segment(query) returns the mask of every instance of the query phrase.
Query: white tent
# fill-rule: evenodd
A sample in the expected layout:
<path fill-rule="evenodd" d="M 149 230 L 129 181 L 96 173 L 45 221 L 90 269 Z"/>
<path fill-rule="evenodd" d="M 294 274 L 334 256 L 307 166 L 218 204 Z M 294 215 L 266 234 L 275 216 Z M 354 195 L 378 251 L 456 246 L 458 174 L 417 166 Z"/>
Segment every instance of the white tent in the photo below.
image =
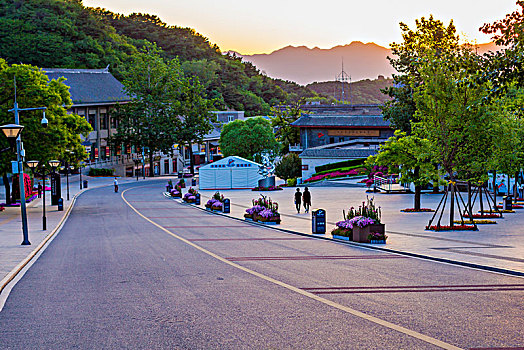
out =
<path fill-rule="evenodd" d="M 262 176 L 258 172 L 260 164 L 254 162 L 237 156 L 231 156 L 206 165 L 199 168 L 199 188 L 203 190 L 214 189 L 240 189 L 253 188 L 258 186 L 258 180 L 262 179 Z"/>

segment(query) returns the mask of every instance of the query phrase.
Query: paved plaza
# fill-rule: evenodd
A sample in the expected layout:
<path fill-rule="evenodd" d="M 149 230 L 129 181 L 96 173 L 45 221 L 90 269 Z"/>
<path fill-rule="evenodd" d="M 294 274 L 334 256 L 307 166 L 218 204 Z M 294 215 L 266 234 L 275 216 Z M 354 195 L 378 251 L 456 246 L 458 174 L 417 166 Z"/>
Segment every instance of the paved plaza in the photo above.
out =
<path fill-rule="evenodd" d="M 424 229 L 434 213 L 404 213 L 399 210 L 413 207 L 413 194 L 366 193 L 365 188 L 359 185 L 354 181 L 338 181 L 331 183 L 327 182 L 318 187 L 309 187 L 312 194 L 312 210 L 319 208 L 325 209 L 327 214 L 327 234 L 318 236 L 331 237 L 330 233 L 337 221 L 343 220 L 342 210 L 348 211 L 351 206 L 356 207 L 368 198 L 374 198 L 376 205 L 382 208 L 382 221 L 386 226 L 386 233 L 389 237 L 386 245 L 372 245 L 399 251 L 514 271 L 524 273 L 524 209 L 515 209 L 515 213 L 504 214 L 504 218 L 496 220 L 498 224 L 478 225 L 480 231 L 448 231 L 432 232 Z M 243 218 L 244 210 L 251 206 L 251 200 L 259 197 L 260 194 L 267 196 L 278 202 L 282 220 L 280 228 L 308 234 L 312 233 L 311 214 L 303 213 L 297 214 L 293 200 L 294 188 L 286 188 L 282 191 L 260 192 L 245 190 L 225 190 L 219 192 L 231 199 L 231 216 Z M 435 209 L 443 194 L 423 193 L 422 198 L 422 207 Z M 202 207 L 216 191 L 202 191 Z M 446 222 L 449 214 L 445 213 L 442 223 Z"/>

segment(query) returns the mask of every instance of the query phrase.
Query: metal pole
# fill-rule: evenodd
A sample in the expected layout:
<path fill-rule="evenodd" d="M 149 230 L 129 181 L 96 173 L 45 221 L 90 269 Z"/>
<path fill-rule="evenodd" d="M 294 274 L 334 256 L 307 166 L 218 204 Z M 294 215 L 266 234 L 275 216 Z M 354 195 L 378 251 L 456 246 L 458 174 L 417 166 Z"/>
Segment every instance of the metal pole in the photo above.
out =
<path fill-rule="evenodd" d="M 44 232 L 46 229 L 46 207 L 45 209 L 46 203 L 46 194 L 45 196 L 46 188 L 46 176 L 45 169 L 44 169 L 42 174 L 43 176 L 43 213 L 42 222 Z"/>
<path fill-rule="evenodd" d="M 80 164 L 79 168 L 80 172 L 79 176 L 80 174 L 80 184 L 79 186 L 81 191 L 83 187 L 81 186 L 83 186 L 82 183 L 82 167 Z"/>
<path fill-rule="evenodd" d="M 22 225 L 23 235 L 23 240 L 22 245 L 30 245 L 28 234 L 28 229 L 26 207 L 24 181 L 23 164 L 21 154 L 21 136 L 19 135 L 16 141 L 16 145 L 18 166 L 19 180 L 21 208 Z M 18 105 L 16 99 L 16 77 L 15 80 L 15 99 L 14 108 L 15 120 L 15 124 L 19 124 Z"/>
<path fill-rule="evenodd" d="M 71 200 L 70 199 L 69 190 L 69 177 L 68 179 L 69 171 L 69 166 L 67 162 L 66 164 L 66 174 L 67 190 L 67 201 Z"/>

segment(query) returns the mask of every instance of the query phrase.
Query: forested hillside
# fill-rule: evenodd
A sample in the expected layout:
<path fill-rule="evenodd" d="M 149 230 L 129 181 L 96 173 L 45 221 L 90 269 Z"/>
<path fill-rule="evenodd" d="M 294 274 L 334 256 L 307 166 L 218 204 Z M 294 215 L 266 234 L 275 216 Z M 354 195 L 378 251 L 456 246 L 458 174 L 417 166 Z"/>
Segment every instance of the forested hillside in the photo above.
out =
<path fill-rule="evenodd" d="M 111 71 L 117 78 L 125 69 L 130 57 L 147 41 L 156 43 L 167 59 L 178 58 L 185 73 L 198 76 L 206 89 L 207 97 L 215 99 L 217 108 L 229 108 L 246 111 L 246 115 L 268 114 L 272 105 L 294 102 L 304 98 L 317 98 L 316 93 L 295 83 L 270 78 L 261 74 L 251 63 L 243 63 L 240 58 L 222 54 L 217 46 L 210 43 L 208 39 L 197 33 L 193 29 L 167 25 L 156 16 L 144 14 L 119 15 L 103 9 L 85 8 L 79 0 L 0 0 L 0 56 L 10 63 L 29 63 L 40 67 L 85 68 L 103 68 L 109 65 Z"/>
<path fill-rule="evenodd" d="M 344 83 L 344 90 L 347 101 L 353 104 L 382 104 L 390 99 L 387 95 L 383 94 L 380 90 L 393 85 L 393 79 L 380 77 L 379 79 L 371 80 L 368 79 L 350 83 Z M 329 81 L 329 82 L 312 83 L 306 86 L 319 94 L 336 97 L 340 101 L 342 94 L 342 82 Z"/>

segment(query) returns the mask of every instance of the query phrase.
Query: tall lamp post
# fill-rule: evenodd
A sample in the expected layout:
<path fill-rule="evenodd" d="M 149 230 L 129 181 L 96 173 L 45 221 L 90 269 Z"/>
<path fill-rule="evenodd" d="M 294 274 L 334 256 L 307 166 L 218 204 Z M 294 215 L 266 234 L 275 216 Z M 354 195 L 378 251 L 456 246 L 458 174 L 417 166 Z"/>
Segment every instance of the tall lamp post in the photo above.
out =
<path fill-rule="evenodd" d="M 33 174 L 41 175 L 43 183 L 43 189 L 42 224 L 42 230 L 47 230 L 46 219 L 46 181 L 46 176 L 54 172 L 56 168 L 60 165 L 60 161 L 56 160 L 50 160 L 48 163 L 51 168 L 50 172 L 46 172 L 45 164 L 41 164 L 41 172 L 35 172 L 35 169 L 38 167 L 39 163 L 38 161 L 28 161 L 27 164 L 33 171 Z"/>
<path fill-rule="evenodd" d="M 22 146 L 20 134 L 24 126 L 19 125 L 19 112 L 22 111 L 43 110 L 44 112 L 41 122 L 42 126 L 46 127 L 48 122 L 45 116 L 46 107 L 26 108 L 18 108 L 17 95 L 16 76 L 14 76 L 14 104 L 13 108 L 8 110 L 8 112 L 14 112 L 15 124 L 4 125 L 0 127 L 11 143 L 16 139 L 16 146 L 17 160 L 19 179 L 22 224 L 23 238 L 22 245 L 30 245 L 28 234 L 27 215 L 26 210 L 25 193 L 23 171 Z"/>

